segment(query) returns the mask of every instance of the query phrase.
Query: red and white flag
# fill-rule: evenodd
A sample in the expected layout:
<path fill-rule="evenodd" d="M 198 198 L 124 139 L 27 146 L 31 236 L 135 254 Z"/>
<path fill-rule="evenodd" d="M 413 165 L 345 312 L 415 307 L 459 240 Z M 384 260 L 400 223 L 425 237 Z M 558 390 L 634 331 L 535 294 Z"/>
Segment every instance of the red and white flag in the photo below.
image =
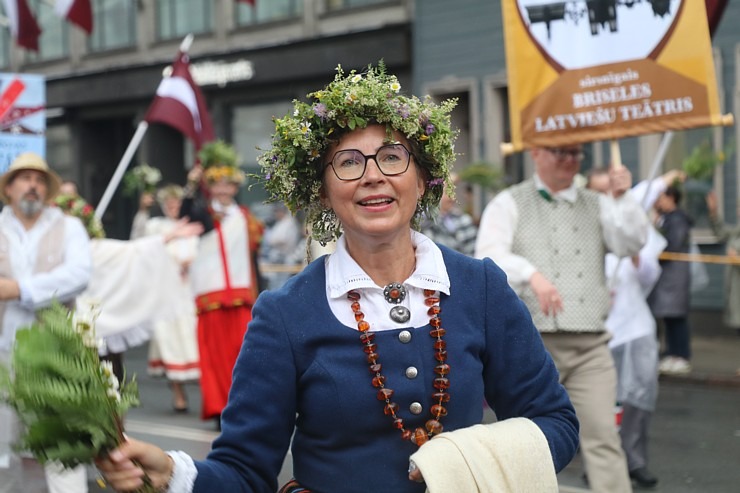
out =
<path fill-rule="evenodd" d="M 55 13 L 59 16 L 78 26 L 84 30 L 89 34 L 92 32 L 93 25 L 92 10 L 90 0 L 56 0 L 54 7 Z"/>
<path fill-rule="evenodd" d="M 215 139 L 213 127 L 203 96 L 199 88 L 192 78 L 189 69 L 189 56 L 181 51 L 173 65 L 171 75 L 164 78 L 157 89 L 155 97 L 144 119 L 150 123 L 162 123 L 174 127 L 192 140 L 197 152 L 203 144 Z"/>
<path fill-rule="evenodd" d="M 33 15 L 25 0 L 3 0 L 6 15 L 8 19 L 10 31 L 18 46 L 31 50 L 38 51 L 38 41 L 41 31 L 36 20 Z"/>

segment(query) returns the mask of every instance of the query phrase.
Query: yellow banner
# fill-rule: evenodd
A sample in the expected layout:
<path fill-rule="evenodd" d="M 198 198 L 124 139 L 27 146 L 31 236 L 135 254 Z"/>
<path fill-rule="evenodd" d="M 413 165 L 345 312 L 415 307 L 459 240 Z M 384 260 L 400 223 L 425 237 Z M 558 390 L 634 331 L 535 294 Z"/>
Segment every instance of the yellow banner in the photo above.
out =
<path fill-rule="evenodd" d="M 705 5 L 702 0 L 502 0 L 509 95 L 512 144 L 515 151 L 538 146 L 556 146 L 722 124 Z"/>

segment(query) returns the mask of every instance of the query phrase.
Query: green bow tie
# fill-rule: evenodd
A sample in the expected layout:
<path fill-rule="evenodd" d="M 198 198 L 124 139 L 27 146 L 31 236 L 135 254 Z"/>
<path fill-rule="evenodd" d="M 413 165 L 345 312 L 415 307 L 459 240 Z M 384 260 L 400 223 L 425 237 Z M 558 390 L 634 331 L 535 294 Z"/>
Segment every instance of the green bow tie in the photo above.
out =
<path fill-rule="evenodd" d="M 550 193 L 547 190 L 543 189 L 538 189 L 538 193 L 547 201 L 549 202 L 553 202 L 554 200 Z"/>

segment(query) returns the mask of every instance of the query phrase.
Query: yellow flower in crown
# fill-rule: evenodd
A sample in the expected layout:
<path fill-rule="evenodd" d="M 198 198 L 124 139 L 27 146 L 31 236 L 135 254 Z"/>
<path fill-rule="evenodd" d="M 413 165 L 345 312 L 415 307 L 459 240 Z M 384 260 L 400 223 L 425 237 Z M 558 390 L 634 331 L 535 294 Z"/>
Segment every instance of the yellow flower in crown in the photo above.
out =
<path fill-rule="evenodd" d="M 224 180 L 240 185 L 245 181 L 245 175 L 238 165 L 238 155 L 234 147 L 220 139 L 203 145 L 198 155 L 204 170 L 204 178 L 208 183 L 212 183 Z"/>

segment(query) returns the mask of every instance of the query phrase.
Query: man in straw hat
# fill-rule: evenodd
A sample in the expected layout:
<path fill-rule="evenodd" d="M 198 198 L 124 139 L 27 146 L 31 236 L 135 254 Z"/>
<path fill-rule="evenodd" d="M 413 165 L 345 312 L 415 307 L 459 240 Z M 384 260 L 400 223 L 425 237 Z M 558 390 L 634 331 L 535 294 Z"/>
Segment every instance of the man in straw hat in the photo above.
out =
<path fill-rule="evenodd" d="M 30 325 L 34 320 L 36 310 L 48 306 L 55 300 L 69 304 L 87 285 L 91 271 L 90 247 L 87 233 L 79 219 L 66 215 L 58 208 L 49 206 L 49 202 L 57 193 L 61 184 L 59 176 L 50 169 L 42 157 L 31 152 L 18 155 L 6 173 L 0 176 L 0 198 L 5 204 L 0 215 L 0 363 L 9 363 L 16 331 L 20 327 Z M 0 493 L 23 492 L 22 470 L 17 456 L 11 452 L 17 429 L 17 422 L 12 410 L 0 404 Z M 63 470 L 59 464 L 49 463 L 45 468 L 49 493 L 83 493 L 87 491 L 86 471 L 83 466 L 70 470 Z"/>
<path fill-rule="evenodd" d="M 610 251 L 620 257 L 635 255 L 645 243 L 649 222 L 640 205 L 627 193 L 633 181 L 629 170 L 622 166 L 610 168 L 608 195 L 579 188 L 575 182 L 584 155 L 582 146 L 578 144 L 555 148 L 535 148 L 530 151 L 536 169 L 533 177 L 498 194 L 488 205 L 482 214 L 476 246 L 476 257 L 490 257 L 506 272 L 509 282 L 527 306 L 538 330 L 560 373 L 560 380 L 568 392 L 580 422 L 581 449 L 591 490 L 602 493 L 623 493 L 631 491 L 631 484 L 614 417 L 617 379 L 614 362 L 608 346 L 611 335 L 605 326 L 610 300 L 604 265 L 606 252 Z"/>

